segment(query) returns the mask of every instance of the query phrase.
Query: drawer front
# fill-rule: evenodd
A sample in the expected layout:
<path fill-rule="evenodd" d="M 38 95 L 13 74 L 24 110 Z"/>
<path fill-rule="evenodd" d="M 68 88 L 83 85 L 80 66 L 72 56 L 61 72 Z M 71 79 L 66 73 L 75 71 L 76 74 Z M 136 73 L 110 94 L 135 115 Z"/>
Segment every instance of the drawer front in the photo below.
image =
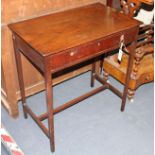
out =
<path fill-rule="evenodd" d="M 49 60 L 48 62 L 49 68 L 50 66 L 51 71 L 54 71 L 62 69 L 73 65 L 89 59 L 97 56 L 107 52 L 115 49 L 119 47 L 120 41 L 121 36 L 124 35 L 125 41 L 126 44 L 132 42 L 135 37 L 136 32 L 136 28 L 135 30 L 130 31 L 113 35 L 114 36 L 109 36 L 103 39 L 100 39 L 96 41 L 79 46 L 72 49 L 66 50 L 68 51 L 61 52 L 55 55 L 52 55 L 47 58 Z"/>

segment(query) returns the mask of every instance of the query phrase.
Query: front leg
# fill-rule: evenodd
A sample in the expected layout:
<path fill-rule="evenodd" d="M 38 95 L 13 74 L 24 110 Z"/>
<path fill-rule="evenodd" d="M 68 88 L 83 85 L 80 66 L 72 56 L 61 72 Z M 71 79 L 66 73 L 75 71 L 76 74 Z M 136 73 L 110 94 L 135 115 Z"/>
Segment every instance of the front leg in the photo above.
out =
<path fill-rule="evenodd" d="M 14 34 L 13 36 L 13 43 L 15 56 L 16 62 L 17 71 L 19 84 L 21 95 L 22 105 L 23 109 L 24 117 L 27 118 L 27 114 L 25 106 L 26 106 L 26 102 L 25 91 L 24 81 L 23 74 L 22 66 L 21 57 L 20 51 L 17 46 Z"/>
<path fill-rule="evenodd" d="M 47 106 L 48 120 L 48 127 L 49 131 L 47 132 L 49 132 L 50 146 L 52 152 L 56 151 L 55 150 L 55 146 L 54 131 L 54 119 L 53 104 L 53 86 L 51 89 L 52 84 L 52 80 L 50 70 L 46 70 L 45 73 L 45 83 L 46 99 Z"/>

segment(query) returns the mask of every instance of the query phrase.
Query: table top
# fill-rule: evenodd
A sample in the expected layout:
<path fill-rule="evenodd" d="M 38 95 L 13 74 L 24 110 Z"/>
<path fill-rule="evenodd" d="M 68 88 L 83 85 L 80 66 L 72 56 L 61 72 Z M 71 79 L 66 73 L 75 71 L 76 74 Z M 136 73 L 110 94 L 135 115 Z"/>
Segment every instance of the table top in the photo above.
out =
<path fill-rule="evenodd" d="M 116 33 L 139 25 L 139 22 L 126 16 L 111 8 L 99 3 L 96 3 L 85 6 L 57 13 L 51 14 L 44 16 L 12 24 L 8 25 L 11 30 L 20 37 L 26 42 L 42 56 L 46 56 L 61 52 L 70 48 L 78 46 L 84 43 L 90 42 L 97 39 L 106 37 Z"/>

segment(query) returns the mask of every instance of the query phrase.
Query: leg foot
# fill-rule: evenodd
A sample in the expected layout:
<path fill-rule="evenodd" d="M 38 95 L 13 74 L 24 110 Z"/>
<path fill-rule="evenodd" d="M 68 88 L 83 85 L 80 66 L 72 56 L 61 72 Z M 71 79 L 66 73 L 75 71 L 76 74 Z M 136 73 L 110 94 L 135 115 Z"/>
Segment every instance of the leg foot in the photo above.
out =
<path fill-rule="evenodd" d="M 28 117 L 28 115 L 26 111 L 25 106 L 26 103 L 24 103 L 23 105 L 22 103 L 23 109 L 24 118 L 27 119 Z"/>
<path fill-rule="evenodd" d="M 134 101 L 135 90 L 133 90 L 129 89 L 128 92 L 128 99 L 132 104 Z"/>
<path fill-rule="evenodd" d="M 130 103 L 134 103 L 134 99 L 130 99 L 129 101 Z"/>
<path fill-rule="evenodd" d="M 106 82 L 110 84 L 110 80 L 106 80 L 108 81 Z"/>

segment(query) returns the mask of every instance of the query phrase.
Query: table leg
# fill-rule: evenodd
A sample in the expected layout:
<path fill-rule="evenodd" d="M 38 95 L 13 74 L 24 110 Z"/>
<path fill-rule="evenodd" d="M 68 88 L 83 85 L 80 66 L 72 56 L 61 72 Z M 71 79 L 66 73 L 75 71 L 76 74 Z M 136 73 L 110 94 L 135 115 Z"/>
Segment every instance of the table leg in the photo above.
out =
<path fill-rule="evenodd" d="M 54 119 L 53 104 L 53 88 L 51 88 L 52 84 L 52 80 L 50 71 L 47 71 L 45 74 L 45 82 L 46 98 L 47 105 L 48 119 L 48 126 L 49 130 L 48 133 L 49 131 L 50 146 L 52 152 L 56 151 L 55 150 L 55 146 L 54 133 Z"/>
<path fill-rule="evenodd" d="M 22 104 L 23 108 L 24 117 L 27 118 L 27 114 L 25 106 L 26 104 L 25 90 L 24 81 L 22 68 L 21 55 L 19 50 L 16 45 L 16 41 L 14 36 L 13 35 L 13 40 L 14 50 L 16 62 L 17 70 L 19 84 L 21 95 Z"/>
<path fill-rule="evenodd" d="M 121 111 L 124 111 L 125 107 L 126 100 L 129 86 L 130 78 L 132 70 L 133 63 L 135 50 L 136 46 L 136 44 L 134 41 L 131 45 L 131 47 L 129 53 L 128 65 L 127 70 L 125 84 L 123 94 L 121 107 Z"/>
<path fill-rule="evenodd" d="M 104 59 L 106 56 L 106 54 L 105 54 L 101 56 L 100 63 L 100 74 L 101 74 L 103 69 Z"/>
<path fill-rule="evenodd" d="M 94 77 L 96 70 L 96 61 L 94 61 L 92 65 L 91 76 L 91 87 L 94 87 L 95 77 Z"/>

